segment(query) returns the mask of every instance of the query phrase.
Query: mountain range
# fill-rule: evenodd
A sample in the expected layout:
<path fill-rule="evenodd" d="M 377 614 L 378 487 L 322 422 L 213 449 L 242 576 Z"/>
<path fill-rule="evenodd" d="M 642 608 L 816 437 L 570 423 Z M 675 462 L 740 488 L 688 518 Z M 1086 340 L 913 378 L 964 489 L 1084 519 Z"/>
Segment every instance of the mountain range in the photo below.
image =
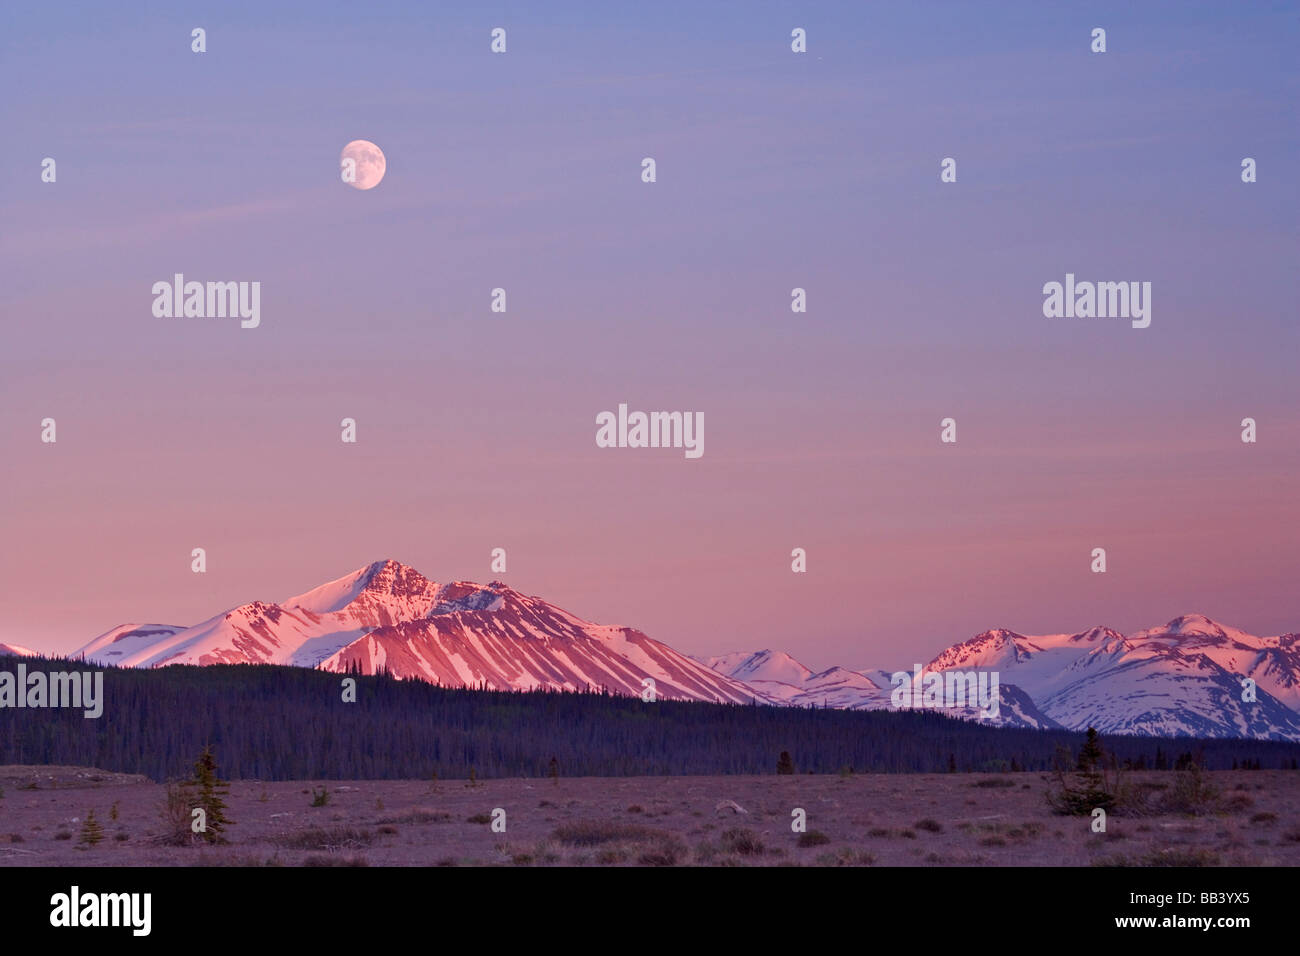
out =
<path fill-rule="evenodd" d="M 1003 629 L 990 630 L 948 648 L 923 665 L 924 672 L 991 671 L 1000 674 L 1000 712 L 996 722 L 1007 725 L 1082 730 L 1090 726 L 1106 734 L 1300 740 L 1300 634 L 1258 637 L 1194 613 L 1128 636 L 1101 626 L 1076 633 L 1034 636 Z M 747 682 L 769 698 L 786 704 L 877 709 L 891 708 L 892 673 L 880 670 L 850 671 L 837 666 L 815 674 L 784 652 L 766 650 L 704 660 L 714 669 Z M 1242 682 L 1247 678 L 1254 682 L 1252 702 Z"/>
<path fill-rule="evenodd" d="M 892 671 L 833 667 L 816 673 L 785 652 L 765 650 L 697 660 L 632 628 L 594 624 L 502 583 L 434 582 L 399 561 L 380 561 L 279 603 L 251 602 L 191 626 L 127 623 L 98 636 L 72 655 L 99 664 L 154 668 L 171 664 L 269 663 L 344 672 L 378 673 L 450 686 L 508 690 L 596 690 L 642 697 L 652 680 L 657 698 L 851 709 L 891 709 Z M 996 628 L 949 647 L 923 666 L 926 672 L 991 670 L 1000 676 L 998 723 L 1011 726 L 1080 729 L 1092 726 L 1104 734 L 1300 740 L 1300 633 L 1260 638 L 1194 613 L 1128 636 L 1101 626 L 1076 633 L 1034 636 Z M 1242 686 L 1247 677 L 1254 682 L 1254 701 Z M 949 714 L 975 718 L 970 708 Z"/>

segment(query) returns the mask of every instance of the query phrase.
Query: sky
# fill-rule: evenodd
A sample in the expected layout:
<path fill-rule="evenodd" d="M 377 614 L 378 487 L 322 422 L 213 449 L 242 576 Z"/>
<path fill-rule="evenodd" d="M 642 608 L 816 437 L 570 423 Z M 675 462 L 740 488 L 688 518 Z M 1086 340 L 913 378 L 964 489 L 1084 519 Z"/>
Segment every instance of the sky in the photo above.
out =
<path fill-rule="evenodd" d="M 0 159 L 0 641 L 66 653 L 121 622 L 191 624 L 253 599 L 277 601 L 382 558 L 396 558 L 438 581 L 499 579 L 595 622 L 634 626 L 688 654 L 782 648 L 812 667 L 904 667 L 991 627 L 1055 634 L 1102 624 L 1127 632 L 1195 611 L 1262 635 L 1300 630 L 1300 418 L 1296 398 L 1300 129 L 1296 7 L 1289 3 L 708 3 L 699 4 L 259 3 L 8 4 L 0 17 L 0 117 L 8 134 Z M 1150 328 L 1111 318 L 1045 318 L 1042 287 L 1066 277 L 1152 283 Z M 152 285 L 179 272 L 194 281 L 260 281 L 262 321 L 154 317 Z M 706 452 L 596 447 L 596 414 L 618 408 L 702 412 Z M 340 182 L 338 153 L 351 139 L 373 140 L 388 157 L 383 183 L 363 192 Z M 792 28 L 807 30 L 808 53 L 790 51 Z M 1090 52 L 1092 28 L 1107 30 L 1107 52 Z M 1258 442 L 1241 442 L 1242 418 L 1257 420 Z M 791 549 L 807 549 L 807 573 L 791 571 Z M 806 288 L 807 313 L 791 312 L 792 288 Z M 496 26 L 507 29 L 507 53 L 488 49 Z M 939 442 L 945 417 L 957 420 L 957 443 Z M 356 419 L 357 443 L 340 441 L 342 418 Z M 1256 159 L 1258 182 L 1241 182 L 1242 158 Z M 944 157 L 957 160 L 957 182 L 939 181 Z M 191 52 L 192 28 L 206 29 L 207 52 Z M 655 158 L 657 182 L 641 182 L 642 158 Z M 495 287 L 507 289 L 507 312 L 489 309 Z M 206 549 L 207 572 L 191 572 L 193 548 Z M 489 569 L 496 547 L 507 549 L 507 572 Z M 57 181 L 41 182 L 43 158 L 56 159 Z M 57 421 L 57 442 L 40 441 L 45 417 Z M 1106 548 L 1107 572 L 1091 572 L 1095 547 Z"/>

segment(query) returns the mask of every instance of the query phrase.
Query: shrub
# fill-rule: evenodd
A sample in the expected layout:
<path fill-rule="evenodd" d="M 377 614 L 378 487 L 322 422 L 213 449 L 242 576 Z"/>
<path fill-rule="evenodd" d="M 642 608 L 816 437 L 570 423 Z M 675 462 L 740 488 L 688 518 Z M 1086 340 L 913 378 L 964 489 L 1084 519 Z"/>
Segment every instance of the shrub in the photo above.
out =
<path fill-rule="evenodd" d="M 422 808 L 418 808 L 404 814 L 382 818 L 375 822 L 382 824 L 421 824 L 449 822 L 452 818 L 450 812 L 436 811 Z"/>
<path fill-rule="evenodd" d="M 800 848 L 805 848 L 818 846 L 827 844 L 831 842 L 831 838 L 823 832 L 817 830 L 813 830 L 800 834 L 797 844 Z"/>
<path fill-rule="evenodd" d="M 720 842 L 723 849 L 728 852 L 733 852 L 742 856 L 762 855 L 765 851 L 765 847 L 758 834 L 747 828 L 733 828 L 721 833 Z"/>
<path fill-rule="evenodd" d="M 1175 772 L 1175 782 L 1161 802 L 1161 809 L 1167 812 L 1201 815 L 1214 812 L 1220 808 L 1220 790 L 1206 778 L 1198 765 L 1191 763 L 1186 769 Z"/>
<path fill-rule="evenodd" d="M 875 856 L 868 852 L 855 850 L 845 847 L 833 852 L 824 853 L 818 856 L 816 861 L 819 866 L 871 866 L 875 861 Z"/>
<path fill-rule="evenodd" d="M 365 867 L 369 865 L 365 857 L 358 855 L 345 856 L 333 854 L 329 855 L 310 855 L 304 858 L 303 865 L 309 867 Z"/>
<path fill-rule="evenodd" d="M 191 809 L 188 789 L 176 782 L 170 782 L 166 785 L 164 799 L 161 809 L 163 832 L 158 839 L 162 844 L 176 846 L 187 845 L 193 842 L 194 836 L 191 830 Z"/>
<path fill-rule="evenodd" d="M 272 838 L 271 842 L 279 846 L 292 849 L 313 850 L 331 850 L 343 848 L 353 848 L 368 845 L 375 839 L 373 833 L 367 830 L 344 826 L 342 827 L 309 827 L 302 830 L 278 835 Z"/>
<path fill-rule="evenodd" d="M 1189 847 L 1171 847 L 1160 849 L 1154 849 L 1141 856 L 1135 857 L 1117 856 L 1100 858 L 1092 861 L 1091 865 L 1097 867 L 1203 867 L 1219 865 L 1219 855 L 1212 850 Z"/>
<path fill-rule="evenodd" d="M 1244 793 L 1234 793 L 1223 802 L 1222 807 L 1225 812 L 1241 812 L 1247 810 L 1254 805 L 1254 798 Z"/>
<path fill-rule="evenodd" d="M 666 836 L 663 831 L 637 824 L 624 824 L 602 821 L 565 824 L 559 827 L 553 832 L 553 838 L 560 843 L 571 846 L 593 846 L 622 841 L 639 842 L 662 839 Z"/>
<path fill-rule="evenodd" d="M 637 861 L 643 865 L 652 866 L 675 866 L 686 856 L 687 850 L 686 846 L 673 837 L 665 837 L 641 853 Z"/>

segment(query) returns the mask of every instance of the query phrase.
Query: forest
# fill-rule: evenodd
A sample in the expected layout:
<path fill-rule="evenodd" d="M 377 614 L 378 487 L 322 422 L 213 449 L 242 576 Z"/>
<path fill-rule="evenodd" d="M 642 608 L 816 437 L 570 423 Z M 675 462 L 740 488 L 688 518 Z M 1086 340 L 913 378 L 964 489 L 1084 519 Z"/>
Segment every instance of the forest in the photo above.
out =
<path fill-rule="evenodd" d="M 856 711 L 643 700 L 601 693 L 509 692 L 447 688 L 380 675 L 343 674 L 269 665 L 172 666 L 145 670 L 94 667 L 81 662 L 25 658 L 27 670 L 103 670 L 103 715 L 94 720 L 71 708 L 0 709 L 0 764 L 76 765 L 145 775 L 158 782 L 185 776 L 206 744 L 217 753 L 222 774 L 234 779 L 432 779 L 508 777 L 754 774 L 776 773 L 784 751 L 784 773 L 981 772 L 1049 769 L 1058 746 L 1078 750 L 1084 733 L 993 728 L 924 711 Z M 1194 762 L 1208 769 L 1295 769 L 1300 758 L 1300 742 L 1107 737 L 1105 749 L 1130 768 L 1168 769 Z M 355 680 L 354 694 L 345 692 L 345 681 Z M 0 657 L 0 667 L 17 663 Z"/>

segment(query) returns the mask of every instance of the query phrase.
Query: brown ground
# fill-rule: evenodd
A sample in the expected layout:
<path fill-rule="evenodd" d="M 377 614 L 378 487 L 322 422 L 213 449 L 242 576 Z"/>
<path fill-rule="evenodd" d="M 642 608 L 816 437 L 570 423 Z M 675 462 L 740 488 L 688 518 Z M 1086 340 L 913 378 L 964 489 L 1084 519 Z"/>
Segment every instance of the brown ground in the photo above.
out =
<path fill-rule="evenodd" d="M 1109 817 L 1106 833 L 1092 833 L 1089 818 L 1053 816 L 1044 799 L 1051 782 L 1043 773 L 983 774 L 593 778 L 426 782 L 416 781 L 235 782 L 230 784 L 228 846 L 163 846 L 165 788 L 136 776 L 80 768 L 0 766 L 0 865 L 668 865 L 1087 865 L 1105 862 L 1139 865 L 1300 865 L 1300 773 L 1283 771 L 1221 772 L 1206 775 L 1221 796 L 1207 813 Z M 103 826 L 104 840 L 89 848 L 78 842 L 89 809 Z M 804 808 L 811 838 L 791 832 L 791 810 Z M 1174 773 L 1131 774 L 1131 781 L 1171 785 Z M 495 807 L 506 810 L 506 833 L 494 833 L 488 821 Z M 326 805 L 312 807 L 314 793 L 328 790 Z"/>

